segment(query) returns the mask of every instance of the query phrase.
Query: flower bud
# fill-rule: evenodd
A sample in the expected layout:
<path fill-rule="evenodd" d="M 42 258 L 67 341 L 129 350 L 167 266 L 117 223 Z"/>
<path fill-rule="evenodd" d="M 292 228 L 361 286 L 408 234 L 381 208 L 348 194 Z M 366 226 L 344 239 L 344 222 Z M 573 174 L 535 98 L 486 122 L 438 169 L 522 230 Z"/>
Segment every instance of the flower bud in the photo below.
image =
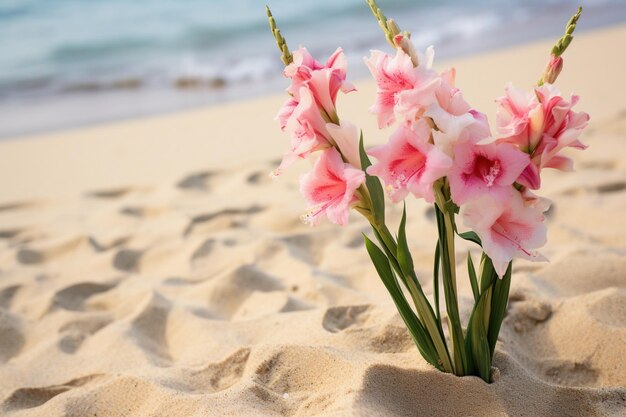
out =
<path fill-rule="evenodd" d="M 555 56 L 553 53 L 547 65 L 542 78 L 543 82 L 552 84 L 555 82 L 563 67 L 563 60 L 561 56 Z"/>
<path fill-rule="evenodd" d="M 403 32 L 398 34 L 394 35 L 393 40 L 395 46 L 401 49 L 410 57 L 414 67 L 417 67 L 419 64 L 418 56 L 413 44 L 410 40 L 408 32 Z"/>

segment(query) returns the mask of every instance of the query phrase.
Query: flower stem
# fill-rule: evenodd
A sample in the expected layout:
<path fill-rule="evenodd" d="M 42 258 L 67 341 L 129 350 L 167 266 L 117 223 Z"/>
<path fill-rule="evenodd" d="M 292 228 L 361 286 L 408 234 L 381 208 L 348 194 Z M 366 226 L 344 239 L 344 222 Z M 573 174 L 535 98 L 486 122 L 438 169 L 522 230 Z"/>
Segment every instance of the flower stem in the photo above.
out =
<path fill-rule="evenodd" d="M 391 264 L 410 294 L 418 314 L 419 320 L 425 327 L 431 339 L 439 358 L 439 362 L 445 372 L 454 373 L 455 371 L 445 341 L 441 325 L 436 316 L 421 287 L 414 272 L 408 276 L 402 270 L 395 256 L 391 260 Z M 397 254 L 397 243 L 391 233 L 385 225 L 379 226 L 372 225 L 375 231 L 381 236 L 382 243 L 390 254 Z"/>
<path fill-rule="evenodd" d="M 435 186 L 435 196 L 436 200 L 435 209 L 439 234 L 439 239 L 442 273 L 442 279 L 448 317 L 448 324 L 454 356 L 454 360 L 455 374 L 461 376 L 467 374 L 468 369 L 463 332 L 460 321 L 456 280 L 456 270 L 454 236 L 455 229 L 454 216 L 454 212 L 447 203 L 449 201 L 447 187 L 441 180 Z"/>

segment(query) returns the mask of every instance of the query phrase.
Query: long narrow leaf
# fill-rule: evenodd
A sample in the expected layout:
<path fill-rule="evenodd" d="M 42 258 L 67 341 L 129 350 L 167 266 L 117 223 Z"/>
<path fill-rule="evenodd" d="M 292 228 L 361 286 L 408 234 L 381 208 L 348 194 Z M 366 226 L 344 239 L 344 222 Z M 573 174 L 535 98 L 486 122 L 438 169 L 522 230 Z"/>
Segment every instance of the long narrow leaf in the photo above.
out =
<path fill-rule="evenodd" d="M 473 242 L 477 244 L 482 247 L 482 243 L 479 236 L 473 231 L 470 231 L 462 233 L 457 233 L 459 237 L 460 237 L 465 240 Z"/>
<path fill-rule="evenodd" d="M 468 352 L 468 358 L 471 358 L 471 366 L 485 382 L 489 382 L 490 376 L 492 357 L 488 341 L 487 332 L 484 326 L 482 318 L 484 314 L 485 305 L 488 300 L 486 297 L 486 293 L 482 293 L 473 310 L 469 320 L 466 337 L 466 345 Z"/>
<path fill-rule="evenodd" d="M 480 291 L 481 293 L 485 291 L 493 285 L 497 279 L 497 274 L 490 258 L 483 252 L 481 259 L 480 278 Z"/>
<path fill-rule="evenodd" d="M 508 301 L 512 270 L 512 261 L 508 266 L 506 273 L 502 279 L 496 279 L 493 289 L 491 304 L 491 311 L 488 332 L 488 337 L 491 354 L 493 356 L 495 350 L 495 346 L 497 341 L 503 319 L 505 314 Z"/>
<path fill-rule="evenodd" d="M 394 270 L 402 277 L 401 270 L 398 262 L 396 258 L 397 246 L 396 244 L 390 236 L 384 236 L 372 225 L 372 229 L 378 241 L 383 249 L 389 260 Z"/>
<path fill-rule="evenodd" d="M 472 259 L 471 252 L 468 251 L 467 259 L 468 273 L 475 302 L 477 303 L 480 295 L 476 273 Z"/>
<path fill-rule="evenodd" d="M 406 300 L 394 276 L 387 257 L 380 248 L 373 243 L 367 236 L 363 235 L 368 253 L 383 283 L 392 297 L 398 310 L 421 354 L 431 364 L 439 369 L 443 369 L 438 360 L 438 356 L 430 338 L 412 310 Z"/>
<path fill-rule="evenodd" d="M 438 243 L 435 249 L 434 261 L 433 278 L 433 293 L 435 305 L 435 311 L 438 323 L 441 323 L 441 318 L 439 298 L 439 275 L 440 253 L 440 248 Z"/>
<path fill-rule="evenodd" d="M 384 224 L 385 214 L 384 190 L 378 177 L 369 175 L 366 170 L 371 164 L 371 162 L 365 151 L 363 141 L 363 135 L 361 130 L 359 145 L 359 154 L 362 168 L 366 173 L 366 186 L 370 195 L 375 222 L 379 225 Z"/>
<path fill-rule="evenodd" d="M 410 253 L 406 236 L 406 205 L 404 205 L 403 210 L 401 221 L 399 226 L 398 235 L 397 258 L 399 264 L 404 275 L 408 276 L 414 273 L 414 266 L 411 254 Z"/>
<path fill-rule="evenodd" d="M 423 291 L 423 290 L 414 272 L 410 275 L 404 278 L 412 298 L 415 306 L 417 310 L 420 321 L 429 335 L 437 352 L 439 360 L 446 372 L 454 372 L 454 368 L 451 359 L 446 343 L 441 323 L 436 319 L 435 314 Z"/>
<path fill-rule="evenodd" d="M 406 234 L 406 207 L 404 207 L 403 213 L 398 232 L 396 258 L 400 267 L 398 273 L 402 278 L 403 282 L 410 294 L 416 309 L 418 317 L 429 335 L 437 352 L 438 358 L 443 367 L 446 372 L 453 372 L 453 368 L 448 350 L 445 342 L 445 338 L 439 321 L 438 321 L 432 308 L 426 297 L 414 271 L 414 264 L 408 246 Z"/>
<path fill-rule="evenodd" d="M 455 371 L 457 375 L 467 375 L 467 361 L 465 345 L 462 328 L 461 328 L 455 280 L 455 264 L 452 258 L 454 255 L 454 250 L 453 246 L 448 246 L 454 244 L 454 240 L 453 230 L 446 230 L 451 227 L 445 223 L 451 223 L 445 219 L 445 215 L 436 204 L 435 211 L 439 235 L 440 254 L 442 269 L 442 277 L 445 300 L 452 345 Z"/>

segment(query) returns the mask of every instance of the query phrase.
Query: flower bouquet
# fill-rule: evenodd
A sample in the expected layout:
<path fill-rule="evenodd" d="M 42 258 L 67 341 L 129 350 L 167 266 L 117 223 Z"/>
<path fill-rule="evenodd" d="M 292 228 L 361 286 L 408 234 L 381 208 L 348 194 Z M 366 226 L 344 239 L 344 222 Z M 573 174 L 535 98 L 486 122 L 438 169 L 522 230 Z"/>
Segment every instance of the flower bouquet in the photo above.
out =
<path fill-rule="evenodd" d="M 420 54 L 415 50 L 408 32 L 402 31 L 394 20 L 387 19 L 374 0 L 366 0 L 394 53 L 373 50 L 365 62 L 376 82 L 377 90 L 375 101 L 370 111 L 376 115 L 379 129 L 397 125 L 386 144 L 365 149 L 362 133 L 354 124 L 340 118 L 336 106 L 338 92 L 349 93 L 356 89 L 347 80 L 347 62 L 340 47 L 324 64 L 313 58 L 305 48 L 290 51 L 269 9 L 267 15 L 285 67 L 284 75 L 292 81 L 287 91 L 289 97 L 277 115 L 281 130 L 289 134 L 291 143 L 279 166 L 271 175 L 277 178 L 295 161 L 315 155 L 316 159 L 311 172 L 301 177 L 299 189 L 311 207 L 302 219 L 314 226 L 324 218 L 339 225 L 347 224 L 351 208 L 365 217 L 371 225 L 375 242 L 364 234 L 365 245 L 376 271 L 387 289 L 422 356 L 437 369 L 460 376 L 475 375 L 489 383 L 497 339 L 506 310 L 514 257 L 539 262 L 546 259 L 537 251 L 546 243 L 545 213 L 550 202 L 534 193 L 541 188 L 541 172 L 547 168 L 572 170 L 572 161 L 560 152 L 567 147 L 585 149 L 579 138 L 589 119 L 586 113 L 572 110 L 579 97 L 563 98 L 554 85 L 563 66 L 562 56 L 572 40 L 581 9 L 567 23 L 565 33 L 553 47 L 547 67 L 535 87 L 529 93 L 506 85 L 505 95 L 497 100 L 496 134 L 492 134 L 486 115 L 468 105 L 456 84 L 454 68 L 438 74 L 432 67 L 433 47 Z M 432 305 L 425 294 L 414 270 L 406 232 L 406 206 L 396 233 L 392 233 L 385 219 L 385 193 L 394 204 L 411 195 L 433 205 L 439 234 L 434 248 Z M 458 304 L 455 237 L 470 241 L 483 248 L 478 268 L 468 252 L 466 263 L 474 300 L 473 308 L 465 327 L 461 321 Z M 440 284 L 443 291 L 444 317 L 440 303 Z"/>

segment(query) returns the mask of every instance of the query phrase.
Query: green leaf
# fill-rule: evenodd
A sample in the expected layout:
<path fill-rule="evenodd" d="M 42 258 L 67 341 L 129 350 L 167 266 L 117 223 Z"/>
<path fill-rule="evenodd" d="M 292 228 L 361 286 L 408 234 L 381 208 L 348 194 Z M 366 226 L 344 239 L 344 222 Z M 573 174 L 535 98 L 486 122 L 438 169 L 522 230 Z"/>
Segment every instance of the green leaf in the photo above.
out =
<path fill-rule="evenodd" d="M 452 201 L 453 200 L 449 200 L 445 203 L 445 207 L 446 211 L 456 213 L 454 214 L 458 214 L 460 209 L 461 208 Z"/>
<path fill-rule="evenodd" d="M 480 295 L 476 273 L 471 255 L 471 252 L 468 251 L 467 258 L 468 273 L 475 302 L 479 302 L 478 301 Z"/>
<path fill-rule="evenodd" d="M 390 262 L 394 270 L 403 278 L 399 264 L 396 258 L 397 246 L 390 234 L 383 231 L 382 233 L 378 231 L 375 227 L 371 227 L 378 241 L 382 247 Z M 386 229 L 386 225 L 382 227 Z"/>
<path fill-rule="evenodd" d="M 366 172 L 366 186 L 370 195 L 375 222 L 380 225 L 384 224 L 385 214 L 385 209 L 384 190 L 378 177 L 367 174 L 367 168 L 371 166 L 371 162 L 364 148 L 362 131 L 360 132 L 359 152 L 362 170 Z"/>
<path fill-rule="evenodd" d="M 456 291 L 456 277 L 454 257 L 454 223 L 452 219 L 447 221 L 446 216 L 452 217 L 452 214 L 442 212 L 439 207 L 435 204 L 435 211 L 439 235 L 440 254 L 442 270 L 442 278 L 444 294 L 452 345 L 455 373 L 457 375 L 466 375 L 468 371 L 468 366 L 463 331 L 461 327 L 457 296 Z"/>
<path fill-rule="evenodd" d="M 483 252 L 481 257 L 480 270 L 480 293 L 487 291 L 495 282 L 498 278 L 492 262 L 490 258 Z"/>
<path fill-rule="evenodd" d="M 433 287 L 436 317 L 438 322 L 441 323 L 441 319 L 439 299 L 439 276 L 440 254 L 440 247 L 438 242 L 435 249 L 434 261 L 433 278 Z"/>
<path fill-rule="evenodd" d="M 491 303 L 491 311 L 489 323 L 488 334 L 489 345 L 491 353 L 493 356 L 501 325 L 505 314 L 508 301 L 512 270 L 512 262 L 510 262 L 506 272 L 502 279 L 496 278 L 493 288 L 493 291 Z"/>
<path fill-rule="evenodd" d="M 390 266 L 388 258 L 379 247 L 372 242 L 366 235 L 363 235 L 368 253 L 383 283 L 392 297 L 400 315 L 405 323 L 422 356 L 430 363 L 437 368 L 441 370 L 442 366 L 439 362 L 437 353 L 432 341 L 408 303 L 401 290 Z"/>
<path fill-rule="evenodd" d="M 482 243 L 479 236 L 473 231 L 470 231 L 462 233 L 457 233 L 459 237 L 460 237 L 465 240 L 473 242 L 477 244 L 482 247 Z"/>
<path fill-rule="evenodd" d="M 397 253 L 396 257 L 403 273 L 406 276 L 411 276 L 414 272 L 414 266 L 412 258 L 409 250 L 408 245 L 406 234 L 406 205 L 404 205 L 403 210 L 402 218 L 399 227 L 398 234 L 398 238 Z"/>
<path fill-rule="evenodd" d="M 478 374 L 485 382 L 489 383 L 491 370 L 492 358 L 486 330 L 483 323 L 482 317 L 485 313 L 485 305 L 487 301 L 486 293 L 482 293 L 472 312 L 468 325 L 466 337 L 466 344 L 467 356 L 471 358 L 473 370 L 478 372 Z"/>

